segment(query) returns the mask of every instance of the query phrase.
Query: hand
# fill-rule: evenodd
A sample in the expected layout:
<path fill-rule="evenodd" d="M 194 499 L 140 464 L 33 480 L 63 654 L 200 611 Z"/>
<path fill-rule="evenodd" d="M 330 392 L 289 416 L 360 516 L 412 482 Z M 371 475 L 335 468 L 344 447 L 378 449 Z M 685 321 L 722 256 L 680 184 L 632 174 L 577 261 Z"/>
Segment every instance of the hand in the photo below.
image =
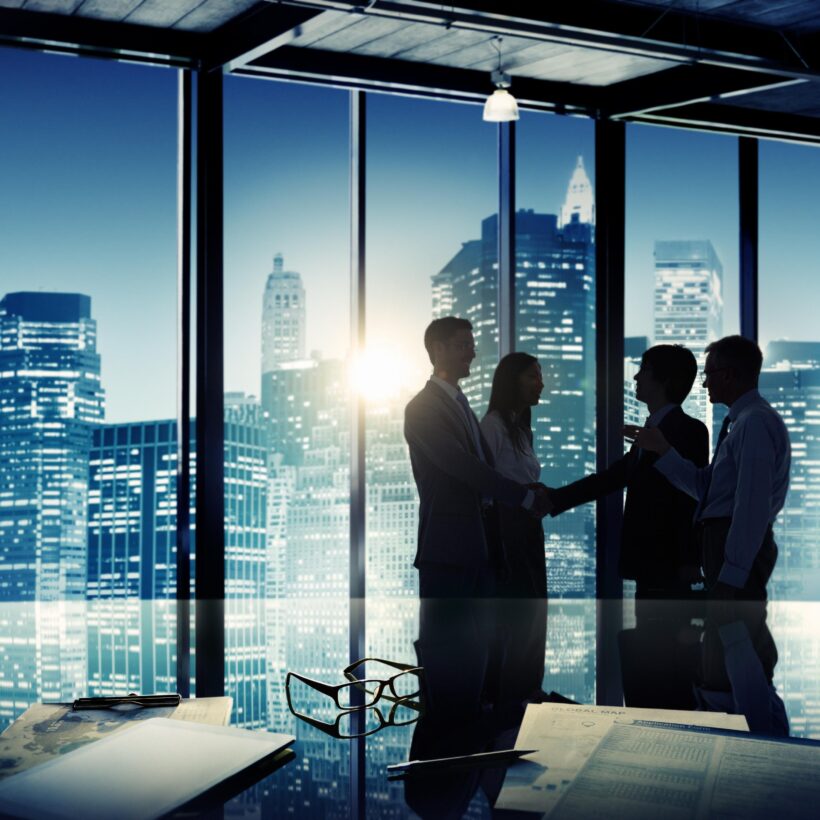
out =
<path fill-rule="evenodd" d="M 623 434 L 626 439 L 642 449 L 664 455 L 671 447 L 659 428 L 640 427 L 635 425 L 625 425 L 623 428 Z"/>
<path fill-rule="evenodd" d="M 534 492 L 534 501 L 530 511 L 533 515 L 542 518 L 551 512 L 553 505 L 549 495 L 549 491 L 547 487 L 541 483 L 535 483 L 527 486 Z"/>

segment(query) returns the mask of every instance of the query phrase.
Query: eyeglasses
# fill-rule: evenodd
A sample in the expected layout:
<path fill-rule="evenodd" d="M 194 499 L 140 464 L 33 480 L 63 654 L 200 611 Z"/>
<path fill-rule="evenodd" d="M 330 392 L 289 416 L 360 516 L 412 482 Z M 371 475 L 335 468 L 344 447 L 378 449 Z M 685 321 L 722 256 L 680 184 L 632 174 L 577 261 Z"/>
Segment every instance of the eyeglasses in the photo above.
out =
<path fill-rule="evenodd" d="M 329 698 L 337 708 L 344 710 L 364 709 L 375 705 L 380 698 L 397 701 L 418 696 L 420 691 L 420 680 L 424 668 L 376 658 L 366 658 L 355 662 L 344 669 L 343 673 L 348 682 L 343 684 L 330 684 L 312 679 L 294 672 L 288 672 L 286 679 L 286 694 L 289 707 L 295 714 L 300 714 L 292 707 L 292 682 L 296 680 Z M 367 663 L 370 667 L 382 665 L 399 671 L 388 677 L 358 677 L 359 673 L 365 672 Z"/>
<path fill-rule="evenodd" d="M 423 667 L 376 658 L 365 658 L 351 664 L 343 670 L 344 676 L 356 686 L 374 699 L 365 705 L 372 705 L 381 697 L 391 700 L 402 700 L 419 696 L 423 671 Z M 384 676 L 392 669 L 398 670 L 394 675 Z"/>
<path fill-rule="evenodd" d="M 401 726 L 413 724 L 419 720 L 423 711 L 420 703 L 409 699 L 395 701 L 386 713 L 378 707 L 368 707 L 364 709 L 345 710 L 337 714 L 333 721 L 323 721 L 305 714 L 300 714 L 291 708 L 291 712 L 299 719 L 336 739 L 349 739 L 371 735 L 389 726 Z"/>
<path fill-rule="evenodd" d="M 724 367 L 721 367 L 708 370 L 703 370 L 701 375 L 702 383 L 705 383 L 709 377 L 716 373 L 729 369 L 730 368 Z"/>

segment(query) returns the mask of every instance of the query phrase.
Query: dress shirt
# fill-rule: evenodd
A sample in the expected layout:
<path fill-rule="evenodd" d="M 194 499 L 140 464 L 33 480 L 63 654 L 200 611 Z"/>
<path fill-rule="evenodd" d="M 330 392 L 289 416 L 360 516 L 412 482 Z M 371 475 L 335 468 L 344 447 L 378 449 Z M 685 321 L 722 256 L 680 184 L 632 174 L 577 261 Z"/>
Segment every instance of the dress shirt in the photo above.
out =
<path fill-rule="evenodd" d="M 501 415 L 497 411 L 493 411 L 484 417 L 481 423 L 481 429 L 495 460 L 495 467 L 504 476 L 524 484 L 531 484 L 539 481 L 541 468 L 529 440 L 522 434 L 520 451 L 514 447 L 508 430 Z"/>
<path fill-rule="evenodd" d="M 728 410 L 732 424 L 712 463 L 703 469 L 682 458 L 673 447 L 655 462 L 655 467 L 677 487 L 699 501 L 705 492 L 699 515 L 701 519 L 726 517 L 733 519 L 726 540 L 723 564 L 719 574 L 720 581 L 738 588 L 744 586 L 767 529 L 784 505 L 789 483 L 790 451 L 788 432 L 780 416 L 755 388 L 736 400 Z"/>
<path fill-rule="evenodd" d="M 481 460 L 486 461 L 484 454 L 481 450 L 480 443 L 481 434 L 477 419 L 472 411 L 468 413 L 465 411 L 459 398 L 460 389 L 454 386 L 448 382 L 433 374 L 430 379 L 443 390 L 458 405 L 460 413 L 465 417 L 465 421 L 471 433 L 473 439 L 477 441 L 479 445 L 478 449 Z M 529 510 L 533 506 L 534 500 L 534 494 L 532 490 L 528 490 L 521 503 L 522 508 Z M 532 483 L 530 482 L 520 482 L 523 483 Z"/>

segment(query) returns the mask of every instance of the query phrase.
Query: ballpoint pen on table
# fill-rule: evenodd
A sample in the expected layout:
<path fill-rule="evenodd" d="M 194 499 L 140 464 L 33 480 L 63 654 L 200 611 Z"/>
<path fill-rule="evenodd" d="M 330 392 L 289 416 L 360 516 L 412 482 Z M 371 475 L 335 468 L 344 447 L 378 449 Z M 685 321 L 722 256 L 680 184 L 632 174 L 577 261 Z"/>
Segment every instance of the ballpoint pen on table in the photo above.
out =
<path fill-rule="evenodd" d="M 506 749 L 502 750 L 450 757 L 425 760 L 414 760 L 387 766 L 387 772 L 393 775 L 454 768 L 488 766 L 515 762 L 519 757 L 533 753 L 538 750 Z"/>
<path fill-rule="evenodd" d="M 172 693 L 145 695 L 131 693 L 125 696 L 111 696 L 80 698 L 74 701 L 72 705 L 73 710 L 105 709 L 121 705 L 132 705 L 146 707 L 178 706 L 182 697 L 177 693 Z"/>

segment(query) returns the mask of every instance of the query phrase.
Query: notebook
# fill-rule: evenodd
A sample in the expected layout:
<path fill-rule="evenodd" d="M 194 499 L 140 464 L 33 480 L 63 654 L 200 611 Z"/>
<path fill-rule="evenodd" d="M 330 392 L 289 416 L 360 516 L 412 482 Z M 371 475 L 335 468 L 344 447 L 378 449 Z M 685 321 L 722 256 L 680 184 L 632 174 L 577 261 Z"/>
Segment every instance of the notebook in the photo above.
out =
<path fill-rule="evenodd" d="M 295 741 L 292 736 L 157 718 L 152 718 L 0 782 L 0 813 L 40 820 L 111 820 L 147 820 L 161 816 L 254 764 L 277 753 Z"/>

